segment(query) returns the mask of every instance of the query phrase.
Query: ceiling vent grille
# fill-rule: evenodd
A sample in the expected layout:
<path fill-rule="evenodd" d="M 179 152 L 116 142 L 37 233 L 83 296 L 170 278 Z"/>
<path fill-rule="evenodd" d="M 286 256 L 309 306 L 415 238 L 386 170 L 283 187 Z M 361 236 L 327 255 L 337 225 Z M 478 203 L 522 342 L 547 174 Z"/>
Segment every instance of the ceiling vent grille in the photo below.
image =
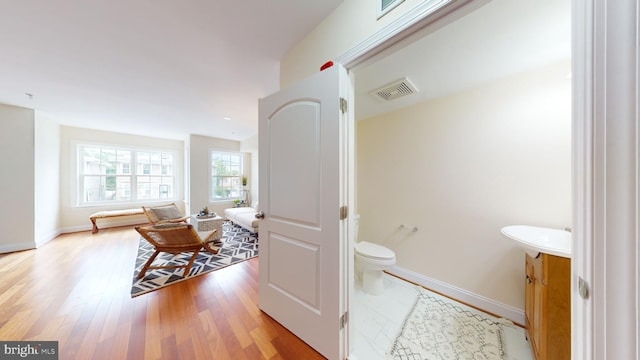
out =
<path fill-rule="evenodd" d="M 405 77 L 394 82 L 386 85 L 380 88 L 370 92 L 370 94 L 379 99 L 385 101 L 389 101 L 408 95 L 413 94 L 418 92 L 417 88 Z"/>

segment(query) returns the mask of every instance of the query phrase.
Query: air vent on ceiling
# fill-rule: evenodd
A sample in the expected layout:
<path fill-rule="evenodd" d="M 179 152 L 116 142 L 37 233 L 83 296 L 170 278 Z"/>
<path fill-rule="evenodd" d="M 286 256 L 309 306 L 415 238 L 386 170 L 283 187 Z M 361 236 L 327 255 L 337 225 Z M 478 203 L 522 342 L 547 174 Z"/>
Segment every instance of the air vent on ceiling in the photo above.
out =
<path fill-rule="evenodd" d="M 418 92 L 417 88 L 405 77 L 394 82 L 386 85 L 380 88 L 370 92 L 370 94 L 377 98 L 385 101 L 389 101 L 408 95 L 413 94 Z"/>

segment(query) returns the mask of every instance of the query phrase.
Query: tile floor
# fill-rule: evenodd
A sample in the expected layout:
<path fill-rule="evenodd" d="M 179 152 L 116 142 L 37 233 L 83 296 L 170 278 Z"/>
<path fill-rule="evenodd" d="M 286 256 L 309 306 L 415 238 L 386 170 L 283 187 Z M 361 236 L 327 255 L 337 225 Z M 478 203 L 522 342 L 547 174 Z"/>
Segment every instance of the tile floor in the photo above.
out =
<path fill-rule="evenodd" d="M 351 338 L 352 342 L 350 360 L 384 360 L 386 352 L 400 330 L 404 319 L 416 300 L 418 291 L 417 286 L 392 276 L 385 274 L 384 278 L 385 290 L 384 294 L 376 296 L 365 293 L 356 280 L 355 294 L 352 298 L 355 306 L 352 306 L 350 319 L 352 328 Z M 524 330 L 517 326 L 506 324 L 501 326 L 503 330 L 503 341 L 505 348 L 506 360 L 531 360 L 531 356 L 528 343 L 525 338 Z M 459 303 L 458 305 L 491 318 L 491 316 Z M 447 301 L 454 301 L 443 297 Z"/>

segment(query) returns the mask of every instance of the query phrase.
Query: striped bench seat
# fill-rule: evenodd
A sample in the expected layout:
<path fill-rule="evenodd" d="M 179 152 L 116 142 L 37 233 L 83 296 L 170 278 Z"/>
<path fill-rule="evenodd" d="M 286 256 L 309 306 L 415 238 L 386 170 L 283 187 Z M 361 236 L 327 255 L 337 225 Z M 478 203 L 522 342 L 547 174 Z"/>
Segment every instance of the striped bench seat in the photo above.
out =
<path fill-rule="evenodd" d="M 100 211 L 93 214 L 89 217 L 91 221 L 93 227 L 92 231 L 93 235 L 99 231 L 95 220 L 99 219 L 117 217 L 139 215 L 145 215 L 143 208 L 135 208 L 133 209 L 110 210 L 108 211 Z"/>

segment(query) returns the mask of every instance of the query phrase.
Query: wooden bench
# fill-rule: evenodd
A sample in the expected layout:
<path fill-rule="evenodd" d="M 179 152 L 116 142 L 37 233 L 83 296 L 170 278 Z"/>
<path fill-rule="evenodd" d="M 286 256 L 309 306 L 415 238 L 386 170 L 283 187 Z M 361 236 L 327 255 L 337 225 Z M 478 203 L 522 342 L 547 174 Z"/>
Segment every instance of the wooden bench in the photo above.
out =
<path fill-rule="evenodd" d="M 143 208 L 135 208 L 133 209 L 128 209 L 105 211 L 100 211 L 93 214 L 89 217 L 93 226 L 92 233 L 94 234 L 98 232 L 99 230 L 97 226 L 96 221 L 98 219 L 117 217 L 139 215 L 145 215 Z"/>

